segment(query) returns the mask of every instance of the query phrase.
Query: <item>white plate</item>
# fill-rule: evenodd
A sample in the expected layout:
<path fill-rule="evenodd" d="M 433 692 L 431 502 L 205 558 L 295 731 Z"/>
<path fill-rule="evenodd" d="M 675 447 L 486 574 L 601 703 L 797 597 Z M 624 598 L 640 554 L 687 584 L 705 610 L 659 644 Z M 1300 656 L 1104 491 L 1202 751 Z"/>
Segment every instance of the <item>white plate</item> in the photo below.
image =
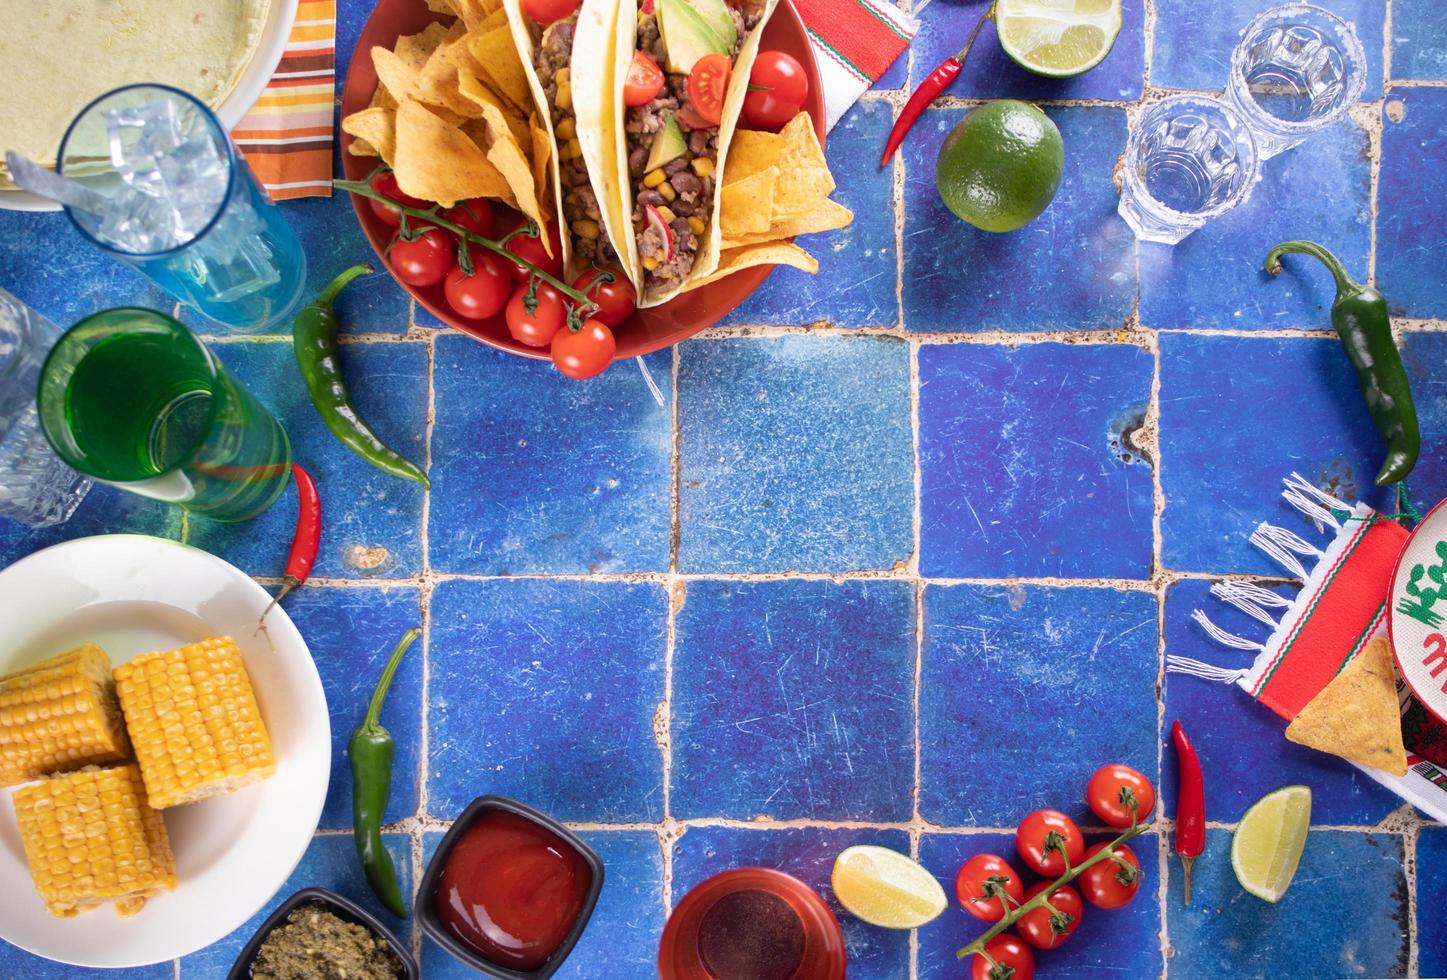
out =
<path fill-rule="evenodd" d="M 252 635 L 269 595 L 249 577 L 220 558 L 175 542 L 138 535 L 109 535 L 70 541 L 30 555 L 0 573 L 0 674 L 89 641 L 99 643 L 118 665 L 145 651 L 171 648 L 212 635 L 233 635 L 242 652 L 277 756 L 277 773 L 261 784 L 201 803 L 167 809 L 163 814 L 177 862 L 177 889 L 149 900 L 138 915 L 124 920 L 107 906 L 64 920 L 47 914 L 29 876 L 9 790 L 0 790 L 0 895 L 5 895 L 0 938 L 48 959 L 85 966 L 126 967 L 166 961 L 214 943 L 247 921 L 286 881 L 310 844 L 323 806 L 330 773 L 330 721 L 322 686 L 309 650 L 295 626 L 279 606 L 268 615 L 266 634 Z"/>
<path fill-rule="evenodd" d="M 226 131 L 232 130 L 254 105 L 274 73 L 282 57 L 294 23 L 299 0 L 272 0 L 256 51 L 231 91 L 215 110 Z M 20 211 L 60 211 L 60 205 L 45 198 L 17 189 L 0 189 L 0 209 Z"/>

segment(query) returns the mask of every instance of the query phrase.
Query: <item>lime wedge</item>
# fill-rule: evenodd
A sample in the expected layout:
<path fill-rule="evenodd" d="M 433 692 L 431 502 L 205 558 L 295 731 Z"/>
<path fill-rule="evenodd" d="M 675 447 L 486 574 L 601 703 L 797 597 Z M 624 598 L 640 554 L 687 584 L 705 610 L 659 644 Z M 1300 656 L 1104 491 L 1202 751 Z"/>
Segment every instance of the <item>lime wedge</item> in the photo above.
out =
<path fill-rule="evenodd" d="M 1241 819 L 1233 838 L 1231 856 L 1233 869 L 1240 884 L 1247 892 L 1269 902 L 1276 902 L 1284 895 L 1294 876 L 1307 839 L 1311 809 L 1311 790 L 1305 785 L 1293 785 L 1270 793 L 1251 806 Z"/>
<path fill-rule="evenodd" d="M 885 928 L 910 929 L 924 925 L 943 913 L 948 904 L 943 888 L 927 870 L 907 856 L 887 848 L 870 845 L 856 845 L 846 849 L 837 857 L 832 874 L 832 886 L 836 897 L 845 909 L 865 922 Z"/>
<path fill-rule="evenodd" d="M 1053 77 L 1069 77 L 1080 74 L 1100 63 L 1112 48 L 1122 26 L 1120 0 L 996 0 L 994 18 L 1000 43 L 1011 59 L 1030 72 Z"/>

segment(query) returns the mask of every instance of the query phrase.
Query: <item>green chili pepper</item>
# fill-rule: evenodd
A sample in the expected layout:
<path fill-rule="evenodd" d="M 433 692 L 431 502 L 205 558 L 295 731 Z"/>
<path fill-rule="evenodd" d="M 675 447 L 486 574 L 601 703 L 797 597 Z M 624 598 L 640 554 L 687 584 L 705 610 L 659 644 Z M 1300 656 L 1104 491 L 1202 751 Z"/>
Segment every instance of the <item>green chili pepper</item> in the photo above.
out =
<path fill-rule="evenodd" d="M 420 634 L 420 629 L 414 627 L 404 634 L 385 666 L 373 693 L 363 720 L 349 740 L 348 749 L 353 776 L 353 802 L 354 836 L 359 858 L 371 887 L 387 908 L 399 917 L 406 917 L 407 911 L 391 857 L 383 843 L 380 830 L 389 796 L 394 747 L 392 735 L 380 724 L 379 715 L 390 684 L 404 654 Z"/>
<path fill-rule="evenodd" d="M 1337 292 L 1331 308 L 1331 319 L 1352 365 L 1374 426 L 1387 444 L 1387 455 L 1374 482 L 1381 487 L 1401 481 L 1411 472 L 1418 458 L 1421 438 L 1407 375 L 1393 337 L 1386 300 L 1376 288 L 1352 280 L 1339 260 L 1326 248 L 1311 241 L 1289 241 L 1277 245 L 1266 255 L 1265 270 L 1274 276 L 1281 271 L 1280 255 L 1291 253 L 1310 255 L 1323 263 L 1334 277 Z"/>
<path fill-rule="evenodd" d="M 338 324 L 333 307 L 335 297 L 351 280 L 374 271 L 367 264 L 357 264 L 346 270 L 330 283 L 319 297 L 297 315 L 294 326 L 294 346 L 296 358 L 313 403 L 328 427 L 340 441 L 378 469 L 398 477 L 415 481 L 430 490 L 429 478 L 420 468 L 386 445 L 360 416 L 353 403 L 341 371 L 336 342 Z"/>

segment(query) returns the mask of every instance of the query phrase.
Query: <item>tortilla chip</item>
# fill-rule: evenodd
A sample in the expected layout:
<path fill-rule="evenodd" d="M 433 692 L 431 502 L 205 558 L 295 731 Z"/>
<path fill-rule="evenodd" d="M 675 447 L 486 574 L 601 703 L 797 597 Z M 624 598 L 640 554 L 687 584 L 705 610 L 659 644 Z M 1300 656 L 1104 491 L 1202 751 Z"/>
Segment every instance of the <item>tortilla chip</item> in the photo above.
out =
<path fill-rule="evenodd" d="M 413 91 L 413 97 L 429 104 L 444 107 L 462 117 L 475 117 L 480 114 L 476 103 L 460 92 L 459 70 L 455 60 L 449 53 L 461 44 L 462 26 L 459 22 L 455 27 L 455 34 L 450 34 L 449 39 L 433 53 L 422 70 Z"/>
<path fill-rule="evenodd" d="M 455 16 L 460 16 L 459 12 L 453 4 L 447 0 L 425 0 L 425 4 L 430 11 L 436 13 Z"/>
<path fill-rule="evenodd" d="M 396 142 L 394 168 L 400 189 L 406 194 L 450 206 L 459 200 L 472 197 L 500 198 L 507 194 L 510 186 L 483 149 L 465 134 L 416 101 L 405 100 L 396 111 Z"/>
<path fill-rule="evenodd" d="M 785 216 L 773 221 L 767 230 L 761 233 L 732 236 L 728 235 L 726 223 L 722 248 L 727 248 L 782 240 L 805 234 L 810 234 L 844 228 L 852 222 L 853 214 L 849 209 L 829 199 L 825 199 L 813 210 L 804 214 Z"/>
<path fill-rule="evenodd" d="M 377 45 L 371 49 L 372 60 L 377 74 L 380 87 L 385 89 L 394 102 L 398 103 L 411 97 L 421 73 L 421 68 L 413 66 L 397 54 Z"/>
<path fill-rule="evenodd" d="M 501 8 L 501 0 L 452 0 L 456 13 L 462 20 L 469 32 L 474 29 L 491 15 Z"/>
<path fill-rule="evenodd" d="M 552 199 L 548 192 L 549 188 L 551 169 L 549 165 L 553 148 L 553 141 L 535 112 L 529 117 L 528 124 L 531 147 L 534 182 L 540 196 L 545 202 Z M 549 242 L 545 237 L 543 245 L 548 246 Z"/>
<path fill-rule="evenodd" d="M 486 151 L 487 158 L 503 176 L 514 197 L 518 209 L 541 226 L 546 225 L 547 220 L 540 202 L 541 193 L 535 182 L 530 162 L 505 126 L 499 131 L 489 123 L 491 142 Z M 544 238 L 545 251 L 550 252 L 548 240 Z"/>
<path fill-rule="evenodd" d="M 774 206 L 776 185 L 780 177 L 779 167 L 771 167 L 765 170 L 738 181 L 731 181 L 722 188 L 720 217 L 722 234 L 727 237 L 764 232 L 770 227 Z"/>
<path fill-rule="evenodd" d="M 395 110 L 398 104 L 398 102 L 384 86 L 379 84 L 374 91 L 373 95 L 369 103 L 368 108 L 378 108 L 391 109 Z"/>
<path fill-rule="evenodd" d="M 762 265 L 788 265 L 812 274 L 818 271 L 818 263 L 809 253 L 794 245 L 786 243 L 766 243 L 722 251 L 718 268 L 711 274 L 688 283 L 684 291 L 689 291 L 710 283 L 747 268 Z"/>
<path fill-rule="evenodd" d="M 481 111 L 472 115 L 479 115 L 492 126 L 497 126 L 499 120 L 503 121 L 519 146 L 529 146 L 532 140 L 528 124 L 503 98 L 495 93 L 479 78 L 459 70 L 458 79 L 460 93 L 475 104 Z"/>
<path fill-rule="evenodd" d="M 782 144 L 778 135 L 762 131 L 746 130 L 736 130 L 730 144 L 725 167 L 726 184 L 745 179 L 776 165 L 779 161 Z"/>
<path fill-rule="evenodd" d="M 531 92 L 524 69 L 520 61 L 509 27 L 505 24 L 488 30 L 471 32 L 465 40 L 473 57 L 482 69 L 489 84 L 523 114 L 533 108 Z"/>
<path fill-rule="evenodd" d="M 1286 737 L 1291 741 L 1399 776 L 1407 774 L 1407 758 L 1403 742 L 1393 660 L 1388 640 L 1380 635 L 1373 638 L 1356 658 L 1350 661 L 1300 712 L 1286 729 Z"/>
<path fill-rule="evenodd" d="M 379 156 L 390 165 L 394 162 L 396 143 L 395 135 L 396 125 L 396 114 L 394 110 L 375 107 L 356 112 L 342 120 L 342 129 L 354 137 L 349 151 L 354 155 Z"/>

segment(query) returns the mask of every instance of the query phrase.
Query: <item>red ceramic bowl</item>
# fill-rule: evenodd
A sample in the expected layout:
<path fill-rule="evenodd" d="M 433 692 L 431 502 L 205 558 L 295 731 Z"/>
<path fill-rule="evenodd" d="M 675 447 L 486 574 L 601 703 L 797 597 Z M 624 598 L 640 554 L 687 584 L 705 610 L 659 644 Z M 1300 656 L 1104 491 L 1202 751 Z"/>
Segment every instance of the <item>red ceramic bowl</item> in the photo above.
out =
<path fill-rule="evenodd" d="M 712 325 L 745 300 L 772 271 L 773 266 L 761 266 L 743 270 L 716 282 L 681 295 L 661 306 L 637 311 L 616 329 L 617 348 L 614 360 L 622 360 L 668 347 Z M 366 108 L 378 83 L 369 52 L 377 44 L 391 49 L 397 37 L 422 31 L 430 23 L 450 19 L 430 12 L 421 0 L 379 0 L 358 39 L 342 93 L 342 116 Z M 804 67 L 810 83 L 805 107 L 823 144 L 825 116 L 818 72 L 803 24 L 789 0 L 781 0 L 761 39 L 764 50 L 781 50 L 795 57 Z M 441 286 L 419 288 L 399 283 L 418 303 L 441 321 L 499 349 L 531 358 L 548 359 L 548 351 L 520 344 L 511 338 L 502 316 L 482 321 L 465 320 L 454 315 L 446 303 Z M 383 250 L 391 239 L 392 229 L 375 216 L 363 198 L 354 197 L 352 202 L 363 231 L 385 269 Z M 343 169 L 347 179 L 362 180 L 376 166 L 375 158 L 354 156 L 347 151 L 353 137 L 341 133 Z"/>

